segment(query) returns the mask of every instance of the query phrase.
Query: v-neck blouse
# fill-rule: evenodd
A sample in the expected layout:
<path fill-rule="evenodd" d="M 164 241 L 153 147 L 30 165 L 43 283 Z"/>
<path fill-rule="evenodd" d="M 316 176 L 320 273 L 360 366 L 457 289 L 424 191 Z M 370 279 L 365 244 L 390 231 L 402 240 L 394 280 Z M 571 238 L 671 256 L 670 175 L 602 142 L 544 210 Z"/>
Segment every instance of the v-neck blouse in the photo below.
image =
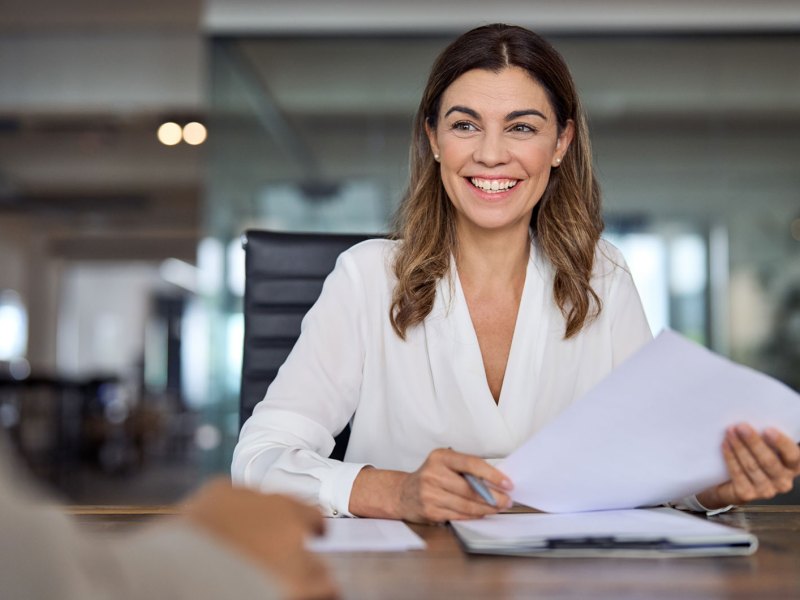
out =
<path fill-rule="evenodd" d="M 393 330 L 388 316 L 396 278 L 391 270 L 397 241 L 369 240 L 343 252 L 325 283 L 319 299 L 303 320 L 301 336 L 268 391 L 242 429 L 233 459 L 232 474 L 237 482 L 266 491 L 289 492 L 319 506 L 329 516 L 348 516 L 349 497 L 356 474 L 367 464 L 380 468 L 415 471 L 434 448 L 447 447 L 491 460 L 505 457 L 652 337 L 638 295 L 621 252 L 605 241 L 598 244 L 591 284 L 603 304 L 600 315 L 569 340 L 564 339 L 565 321 L 553 298 L 553 269 L 533 242 L 499 403 L 495 403 L 488 385 L 478 341 L 455 267 L 439 282 L 433 310 L 420 325 L 408 329 L 405 342 Z M 336 436 L 350 422 L 351 433 L 344 463 L 328 458 Z"/>

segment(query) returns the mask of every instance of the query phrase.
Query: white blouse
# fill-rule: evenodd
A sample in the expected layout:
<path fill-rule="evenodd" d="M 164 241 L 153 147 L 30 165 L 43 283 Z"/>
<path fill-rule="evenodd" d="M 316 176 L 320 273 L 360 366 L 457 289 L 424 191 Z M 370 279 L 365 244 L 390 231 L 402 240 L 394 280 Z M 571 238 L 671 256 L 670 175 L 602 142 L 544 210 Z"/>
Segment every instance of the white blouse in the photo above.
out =
<path fill-rule="evenodd" d="M 481 352 L 455 267 L 438 285 L 434 307 L 423 323 L 408 330 L 405 342 L 394 331 L 388 318 L 395 279 L 391 265 L 397 242 L 371 239 L 343 252 L 324 285 L 321 296 L 303 320 L 301 336 L 266 394 L 242 429 L 233 459 L 232 474 L 236 482 L 266 491 L 289 492 L 319 506 L 327 516 L 349 516 L 349 498 L 354 479 L 366 463 L 378 468 L 415 471 L 434 448 L 447 447 L 491 460 L 505 457 L 652 337 L 638 295 L 621 252 L 605 241 L 598 245 L 591 284 L 603 303 L 600 315 L 569 340 L 564 339 L 565 321 L 553 298 L 553 269 L 533 244 L 499 403 L 495 403 L 487 383 Z M 328 459 L 336 435 L 350 422 L 352 430 L 344 462 Z"/>

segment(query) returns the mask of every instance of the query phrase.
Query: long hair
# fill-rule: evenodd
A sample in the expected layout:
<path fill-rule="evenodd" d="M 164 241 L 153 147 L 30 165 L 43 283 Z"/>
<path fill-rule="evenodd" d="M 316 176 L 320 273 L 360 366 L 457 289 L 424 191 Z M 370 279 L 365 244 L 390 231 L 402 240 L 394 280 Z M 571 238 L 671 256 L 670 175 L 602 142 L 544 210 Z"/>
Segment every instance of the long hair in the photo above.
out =
<path fill-rule="evenodd" d="M 601 310 L 600 300 L 590 284 L 596 246 L 603 228 L 600 206 L 600 191 L 594 174 L 587 125 L 569 69 L 560 54 L 540 36 L 524 28 L 499 23 L 474 29 L 462 35 L 445 49 L 434 64 L 415 117 L 410 155 L 410 182 L 404 198 L 395 217 L 394 237 L 400 240 L 393 268 L 397 279 L 389 315 L 394 330 L 404 340 L 408 328 L 423 321 L 433 308 L 438 281 L 449 272 L 451 256 L 456 249 L 455 211 L 445 191 L 426 133 L 426 125 L 433 131 L 437 127 L 442 95 L 457 78 L 474 68 L 497 72 L 509 67 L 521 67 L 544 88 L 556 117 L 559 135 L 571 120 L 574 124 L 573 140 L 559 167 L 552 169 L 547 187 L 533 211 L 530 227 L 537 246 L 554 269 L 553 297 L 565 319 L 565 339 L 574 336 Z"/>

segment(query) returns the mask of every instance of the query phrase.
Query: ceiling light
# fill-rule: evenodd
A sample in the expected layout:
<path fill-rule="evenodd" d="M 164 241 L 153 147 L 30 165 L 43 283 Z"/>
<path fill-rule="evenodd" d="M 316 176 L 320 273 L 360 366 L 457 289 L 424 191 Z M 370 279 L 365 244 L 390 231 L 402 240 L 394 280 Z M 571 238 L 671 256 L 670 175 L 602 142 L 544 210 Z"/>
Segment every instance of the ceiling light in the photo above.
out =
<path fill-rule="evenodd" d="M 200 122 L 190 122 L 185 125 L 183 129 L 183 138 L 186 143 L 192 145 L 200 145 L 207 139 L 207 130 Z"/>
<path fill-rule="evenodd" d="M 159 141 L 163 144 L 169 146 L 173 146 L 179 143 L 181 140 L 182 133 L 181 128 L 177 123 L 171 122 L 164 122 L 159 128 L 157 134 Z"/>

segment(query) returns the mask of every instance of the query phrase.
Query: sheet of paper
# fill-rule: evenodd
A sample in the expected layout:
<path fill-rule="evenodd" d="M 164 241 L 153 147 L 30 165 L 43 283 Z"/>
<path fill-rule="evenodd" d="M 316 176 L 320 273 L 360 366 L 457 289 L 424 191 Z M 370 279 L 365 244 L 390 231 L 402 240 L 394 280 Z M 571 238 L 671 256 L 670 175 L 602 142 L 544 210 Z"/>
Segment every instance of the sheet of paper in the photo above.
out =
<path fill-rule="evenodd" d="M 310 550 L 318 552 L 392 552 L 421 549 L 425 549 L 425 542 L 404 523 L 399 521 L 376 519 L 356 519 L 343 518 L 339 519 L 325 519 L 326 530 L 323 536 L 309 540 L 306 545 Z"/>
<path fill-rule="evenodd" d="M 671 331 L 664 331 L 498 465 L 514 482 L 513 500 L 549 512 L 568 512 L 630 508 L 656 505 L 683 497 L 729 479 L 720 448 L 727 426 L 746 421 L 759 430 L 774 425 L 796 440 L 800 439 L 800 396 L 782 383 L 717 355 Z"/>

